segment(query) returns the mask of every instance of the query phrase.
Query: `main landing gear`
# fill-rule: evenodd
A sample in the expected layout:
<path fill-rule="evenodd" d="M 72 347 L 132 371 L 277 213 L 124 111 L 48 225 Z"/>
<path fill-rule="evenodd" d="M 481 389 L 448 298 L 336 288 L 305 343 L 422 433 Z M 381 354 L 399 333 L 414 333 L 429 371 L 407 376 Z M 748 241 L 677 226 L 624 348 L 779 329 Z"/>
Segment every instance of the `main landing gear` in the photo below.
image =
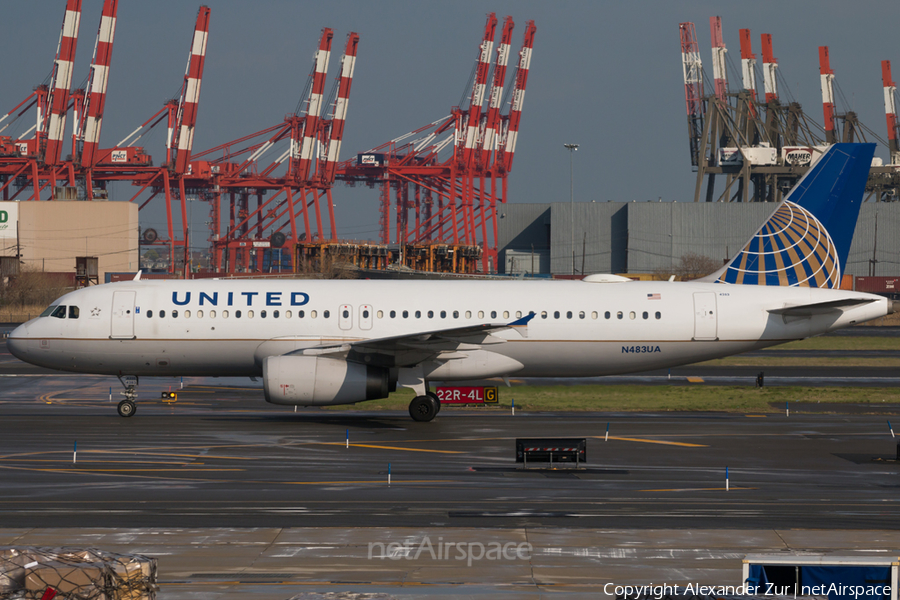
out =
<path fill-rule="evenodd" d="M 426 391 L 425 395 L 418 396 L 413 399 L 409 406 L 409 412 L 412 419 L 418 422 L 428 422 L 434 419 L 436 415 L 440 412 L 441 404 L 439 399 L 435 393 L 430 391 Z"/>
<path fill-rule="evenodd" d="M 136 410 L 137 390 L 138 380 L 137 376 L 119 376 L 119 380 L 123 384 L 125 391 L 119 393 L 126 397 L 117 405 L 117 411 L 120 416 L 126 418 L 131 417 L 135 414 Z"/>

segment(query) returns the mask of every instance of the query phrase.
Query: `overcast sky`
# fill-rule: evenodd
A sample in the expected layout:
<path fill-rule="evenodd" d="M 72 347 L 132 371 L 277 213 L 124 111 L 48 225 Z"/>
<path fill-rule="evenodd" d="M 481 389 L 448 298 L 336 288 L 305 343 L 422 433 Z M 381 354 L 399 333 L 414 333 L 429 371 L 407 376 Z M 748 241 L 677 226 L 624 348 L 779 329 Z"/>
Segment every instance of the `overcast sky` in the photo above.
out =
<path fill-rule="evenodd" d="M 276 124 L 295 109 L 308 76 L 321 29 L 330 26 L 335 34 L 328 88 L 336 75 L 347 32 L 356 31 L 361 37 L 341 159 L 352 156 L 444 116 L 459 103 L 473 67 L 488 10 L 515 18 L 514 53 L 520 48 L 526 20 L 535 20 L 537 31 L 515 163 L 509 179 L 509 202 L 525 203 L 569 200 L 569 155 L 563 143 L 580 143 L 574 162 L 575 201 L 692 201 L 695 176 L 690 167 L 678 28 L 679 22 L 695 22 L 707 77 L 711 77 L 709 17 L 722 15 L 733 89 L 740 87 L 739 28 L 751 28 L 754 50 L 760 56 L 759 34 L 770 33 L 783 80 L 782 97 L 797 99 L 818 123 L 822 119 L 817 46 L 828 45 L 837 82 L 848 104 L 839 103 L 838 110 L 855 110 L 866 125 L 886 138 L 880 60 L 891 60 L 900 79 L 900 2 L 893 0 L 840 1 L 836 0 L 728 2 L 632 1 L 434 1 L 324 2 L 211 0 L 210 32 L 194 150 L 199 151 Z M 111 147 L 179 92 L 199 3 L 169 0 L 121 0 L 101 145 Z M 0 115 L 11 109 L 50 74 L 65 5 L 64 0 L 4 0 L 0 30 L 7 53 L 1 68 Z M 338 232 L 343 238 L 377 238 L 378 192 L 335 186 Z M 73 87 L 80 87 L 87 75 L 102 4 L 101 0 L 85 0 Z M 162 131 L 142 141 L 157 165 L 164 156 Z M 194 228 L 202 228 L 206 209 L 194 203 Z M 163 225 L 161 214 L 142 214 L 143 226 Z M 113 191 L 117 200 L 131 197 L 127 185 Z M 876 152 L 887 160 L 885 147 Z"/>

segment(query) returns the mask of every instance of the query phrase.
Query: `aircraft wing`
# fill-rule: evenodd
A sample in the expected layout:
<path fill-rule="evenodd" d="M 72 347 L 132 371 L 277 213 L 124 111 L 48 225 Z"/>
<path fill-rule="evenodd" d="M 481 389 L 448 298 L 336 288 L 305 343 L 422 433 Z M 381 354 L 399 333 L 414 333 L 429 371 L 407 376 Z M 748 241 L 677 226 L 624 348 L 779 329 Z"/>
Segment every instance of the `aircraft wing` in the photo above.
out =
<path fill-rule="evenodd" d="M 870 298 L 847 298 L 838 300 L 777 308 L 768 310 L 769 313 L 795 317 L 809 317 L 846 308 L 867 304 L 876 301 Z"/>
<path fill-rule="evenodd" d="M 393 336 L 318 346 L 292 351 L 287 355 L 326 356 L 332 358 L 340 358 L 354 362 L 385 367 L 409 367 L 427 360 L 451 360 L 465 357 L 462 351 L 479 349 L 489 345 L 503 343 L 507 341 L 491 334 L 506 330 L 517 330 L 523 337 L 527 337 L 527 324 L 536 315 L 533 313 L 509 323 L 488 323 L 476 325 L 443 329 Z"/>

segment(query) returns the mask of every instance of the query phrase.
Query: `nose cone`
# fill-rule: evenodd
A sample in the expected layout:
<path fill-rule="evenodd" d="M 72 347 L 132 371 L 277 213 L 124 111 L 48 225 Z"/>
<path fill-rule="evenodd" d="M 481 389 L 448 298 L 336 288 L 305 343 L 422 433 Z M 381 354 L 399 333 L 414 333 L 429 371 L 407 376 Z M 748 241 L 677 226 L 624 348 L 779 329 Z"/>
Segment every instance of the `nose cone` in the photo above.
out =
<path fill-rule="evenodd" d="M 7 346 L 11 354 L 17 358 L 24 361 L 26 360 L 27 350 L 27 340 L 29 336 L 28 327 L 27 323 L 18 327 L 11 332 L 7 340 Z"/>

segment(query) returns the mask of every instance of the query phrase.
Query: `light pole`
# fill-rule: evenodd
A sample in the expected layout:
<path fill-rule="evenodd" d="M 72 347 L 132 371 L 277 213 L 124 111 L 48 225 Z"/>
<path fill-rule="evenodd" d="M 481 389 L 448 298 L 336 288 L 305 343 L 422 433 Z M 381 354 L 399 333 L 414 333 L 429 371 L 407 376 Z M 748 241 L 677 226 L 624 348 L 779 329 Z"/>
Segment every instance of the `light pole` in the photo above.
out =
<path fill-rule="evenodd" d="M 574 153 L 579 148 L 579 144 L 565 143 L 564 147 L 570 151 L 570 206 L 571 210 L 570 237 L 570 241 L 572 249 L 572 275 L 575 275 L 575 256 L 574 233 L 574 179 L 573 175 L 574 171 Z"/>

